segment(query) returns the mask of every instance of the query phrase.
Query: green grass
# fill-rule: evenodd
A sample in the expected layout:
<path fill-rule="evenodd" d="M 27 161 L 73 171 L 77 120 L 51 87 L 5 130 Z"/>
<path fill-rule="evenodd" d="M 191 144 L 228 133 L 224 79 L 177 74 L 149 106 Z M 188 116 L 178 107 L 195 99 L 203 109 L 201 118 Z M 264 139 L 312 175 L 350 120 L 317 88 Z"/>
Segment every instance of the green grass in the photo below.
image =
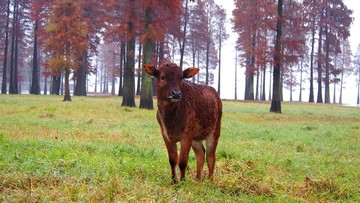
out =
<path fill-rule="evenodd" d="M 360 109 L 333 105 L 323 105 L 296 103 L 282 103 L 283 114 L 269 113 L 269 103 L 258 103 L 223 101 L 222 131 L 217 152 L 217 160 L 214 180 L 195 181 L 195 159 L 192 151 L 190 155 L 186 181 L 175 185 L 171 184 L 170 169 L 166 151 L 155 116 L 156 111 L 121 107 L 121 98 L 117 97 L 97 98 L 93 97 L 73 97 L 73 102 L 62 102 L 62 96 L 0 95 L 0 202 L 112 202 L 116 201 L 145 202 L 285 202 L 360 202 Z"/>

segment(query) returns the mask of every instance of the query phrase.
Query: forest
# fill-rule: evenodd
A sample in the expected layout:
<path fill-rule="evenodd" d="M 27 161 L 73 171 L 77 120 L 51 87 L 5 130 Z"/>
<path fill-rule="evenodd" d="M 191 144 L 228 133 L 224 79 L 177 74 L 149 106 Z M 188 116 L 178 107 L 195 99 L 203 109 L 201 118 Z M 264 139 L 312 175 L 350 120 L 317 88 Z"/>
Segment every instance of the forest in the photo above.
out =
<path fill-rule="evenodd" d="M 228 39 L 230 32 L 235 32 L 238 38 L 235 45 L 237 52 L 236 58 L 245 75 L 245 85 L 240 85 L 245 89 L 244 100 L 276 100 L 279 106 L 283 99 L 282 91 L 284 87 L 291 91 L 290 101 L 294 100 L 292 94 L 295 87 L 300 89 L 300 102 L 304 96 L 310 102 L 331 103 L 330 91 L 334 91 L 333 103 L 336 102 L 335 95 L 339 95 L 339 103 L 342 103 L 342 85 L 349 75 L 356 75 L 359 105 L 360 58 L 360 47 L 353 57 L 348 39 L 350 35 L 350 27 L 353 21 L 352 11 L 340 0 L 234 0 L 234 9 L 231 16 L 226 16 L 226 10 L 213 0 L 111 0 L 107 1 L 89 0 L 6 0 L 0 2 L 0 36 L 1 94 L 18 94 L 23 93 L 64 95 L 64 101 L 71 101 L 71 95 L 84 96 L 96 92 L 109 93 L 122 96 L 122 106 L 135 106 L 135 96 L 140 95 L 140 108 L 153 109 L 153 95 L 156 95 L 151 78 L 141 69 L 147 63 L 158 65 L 166 61 L 178 63 L 180 67 L 199 67 L 202 71 L 192 82 L 217 87 L 220 95 L 221 72 L 230 71 L 230 67 L 223 68 L 221 59 L 223 43 Z M 309 95 L 301 95 L 304 88 L 309 88 Z M 340 85 L 340 93 L 335 93 L 336 85 Z M 308 81 L 311 87 L 304 87 L 303 82 Z M 231 23 L 232 31 L 226 28 L 227 23 Z M 90 90 L 89 85 L 96 88 Z M 274 111 L 281 112 L 281 108 Z"/>

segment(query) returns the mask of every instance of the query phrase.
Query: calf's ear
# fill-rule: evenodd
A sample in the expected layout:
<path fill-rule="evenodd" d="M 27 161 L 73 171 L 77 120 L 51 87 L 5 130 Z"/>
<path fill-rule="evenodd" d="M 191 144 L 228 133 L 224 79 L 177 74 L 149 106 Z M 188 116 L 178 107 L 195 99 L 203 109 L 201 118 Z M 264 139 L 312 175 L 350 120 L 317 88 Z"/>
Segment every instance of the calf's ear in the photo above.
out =
<path fill-rule="evenodd" d="M 152 65 L 148 64 L 144 64 L 144 70 L 151 76 L 156 77 L 157 71 L 157 69 Z"/>
<path fill-rule="evenodd" d="M 196 75 L 199 71 L 199 69 L 194 67 L 193 68 L 189 68 L 183 71 L 183 78 L 190 78 Z"/>

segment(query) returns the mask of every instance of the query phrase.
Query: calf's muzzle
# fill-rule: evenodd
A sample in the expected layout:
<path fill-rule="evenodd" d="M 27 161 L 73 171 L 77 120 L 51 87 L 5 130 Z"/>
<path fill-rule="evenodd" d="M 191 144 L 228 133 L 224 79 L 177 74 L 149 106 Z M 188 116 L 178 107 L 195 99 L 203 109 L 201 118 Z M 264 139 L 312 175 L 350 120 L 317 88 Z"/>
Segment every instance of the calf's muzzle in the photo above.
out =
<path fill-rule="evenodd" d="M 173 90 L 168 98 L 173 102 L 175 102 L 180 101 L 180 100 L 182 96 L 182 95 L 181 91 L 179 91 Z"/>

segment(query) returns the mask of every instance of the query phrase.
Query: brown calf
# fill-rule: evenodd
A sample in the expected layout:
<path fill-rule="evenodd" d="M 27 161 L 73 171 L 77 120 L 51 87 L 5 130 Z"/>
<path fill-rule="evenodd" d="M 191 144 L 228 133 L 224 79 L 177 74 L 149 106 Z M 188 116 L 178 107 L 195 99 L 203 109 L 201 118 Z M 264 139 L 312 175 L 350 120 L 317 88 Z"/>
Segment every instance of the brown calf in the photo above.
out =
<path fill-rule="evenodd" d="M 201 179 L 205 156 L 205 150 L 202 141 L 206 139 L 206 158 L 209 171 L 210 180 L 213 176 L 215 161 L 215 153 L 220 133 L 222 110 L 222 104 L 218 94 L 213 87 L 193 84 L 184 80 L 186 78 L 190 78 L 197 74 L 199 70 L 198 68 L 189 68 L 183 71 L 180 67 L 173 63 L 165 63 L 157 69 L 153 66 L 144 64 L 145 71 L 156 79 L 157 95 L 157 102 L 158 106 L 157 119 L 160 126 L 163 138 L 167 148 L 172 174 L 173 181 L 177 182 L 175 165 L 179 165 L 181 175 L 180 180 L 185 180 L 185 170 L 187 166 L 190 148 L 191 146 L 196 155 L 197 171 L 196 179 Z M 176 142 L 180 142 L 181 147 L 179 157 Z"/>

